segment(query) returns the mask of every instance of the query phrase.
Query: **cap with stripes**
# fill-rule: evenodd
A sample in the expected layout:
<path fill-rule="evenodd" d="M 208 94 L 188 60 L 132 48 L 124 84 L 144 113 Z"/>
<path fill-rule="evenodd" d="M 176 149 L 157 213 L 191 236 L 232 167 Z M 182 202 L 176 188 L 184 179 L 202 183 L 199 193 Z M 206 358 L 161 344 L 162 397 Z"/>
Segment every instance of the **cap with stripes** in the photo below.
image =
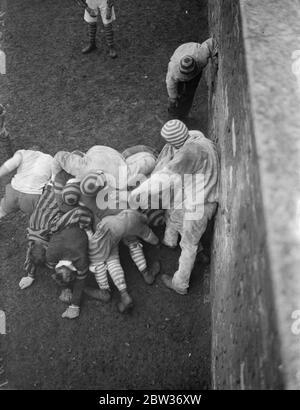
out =
<path fill-rule="evenodd" d="M 161 131 L 161 135 L 166 141 L 168 143 L 172 145 L 176 148 L 180 148 L 185 142 L 189 136 L 188 128 L 186 126 L 182 121 L 175 119 L 176 120 L 171 120 L 166 123 L 163 127 Z"/>
<path fill-rule="evenodd" d="M 78 204 L 81 195 L 80 186 L 79 182 L 67 182 L 62 191 L 62 198 L 65 203 L 70 206 L 73 206 Z"/>
<path fill-rule="evenodd" d="M 81 181 L 80 185 L 80 189 L 83 195 L 89 196 L 91 197 L 96 196 L 99 191 L 106 185 L 106 178 L 103 172 L 101 171 L 89 171 L 83 178 Z"/>
<path fill-rule="evenodd" d="M 179 68 L 181 73 L 184 74 L 190 74 L 195 71 L 196 65 L 194 58 L 188 55 L 187 55 L 180 59 L 180 66 Z"/>

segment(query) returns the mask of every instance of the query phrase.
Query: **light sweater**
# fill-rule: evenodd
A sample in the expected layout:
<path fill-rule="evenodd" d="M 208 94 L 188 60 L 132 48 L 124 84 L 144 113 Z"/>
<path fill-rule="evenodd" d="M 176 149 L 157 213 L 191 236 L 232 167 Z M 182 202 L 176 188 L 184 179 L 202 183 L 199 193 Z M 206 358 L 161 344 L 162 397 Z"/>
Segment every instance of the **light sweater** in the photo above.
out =
<path fill-rule="evenodd" d="M 44 187 L 51 177 L 51 170 L 53 158 L 49 155 L 39 151 L 27 150 L 18 150 L 10 160 L 6 161 L 4 165 L 10 172 L 16 169 L 18 170 L 11 181 L 11 186 L 17 191 L 28 194 L 41 194 Z"/>
<path fill-rule="evenodd" d="M 176 99 L 178 96 L 178 82 L 186 82 L 191 80 L 202 72 L 203 68 L 207 65 L 209 58 L 211 54 L 210 47 L 212 47 L 212 40 L 210 39 L 201 44 L 193 42 L 183 44 L 177 48 L 171 58 L 168 66 L 168 70 L 166 78 L 166 82 L 168 94 L 170 98 Z M 196 70 L 189 74 L 184 74 L 180 72 L 180 61 L 183 57 L 188 55 L 194 58 L 196 65 Z"/>

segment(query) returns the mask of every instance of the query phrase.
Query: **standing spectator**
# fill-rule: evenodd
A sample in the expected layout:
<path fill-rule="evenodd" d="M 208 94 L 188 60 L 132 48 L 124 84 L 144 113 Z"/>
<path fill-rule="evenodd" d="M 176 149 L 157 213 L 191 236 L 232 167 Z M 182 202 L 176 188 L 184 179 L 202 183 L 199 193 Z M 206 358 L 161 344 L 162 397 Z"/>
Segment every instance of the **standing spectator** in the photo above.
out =
<path fill-rule="evenodd" d="M 166 78 L 167 91 L 169 101 L 168 108 L 170 119 L 183 119 L 187 117 L 191 108 L 196 90 L 200 80 L 204 68 L 208 63 L 208 59 L 213 56 L 213 50 L 214 46 L 213 41 L 211 38 L 201 44 L 193 42 L 183 44 L 177 48 L 171 58 L 168 66 L 168 70 Z"/>
<path fill-rule="evenodd" d="M 117 55 L 114 44 L 113 21 L 116 20 L 114 8 L 113 4 L 113 0 L 86 0 L 87 7 L 86 7 L 84 15 L 84 19 L 88 25 L 88 29 L 89 43 L 82 51 L 83 54 L 89 53 L 97 48 L 96 45 L 97 19 L 98 15 L 100 14 L 104 27 L 105 36 L 107 45 L 109 50 L 109 56 L 116 59 Z"/>

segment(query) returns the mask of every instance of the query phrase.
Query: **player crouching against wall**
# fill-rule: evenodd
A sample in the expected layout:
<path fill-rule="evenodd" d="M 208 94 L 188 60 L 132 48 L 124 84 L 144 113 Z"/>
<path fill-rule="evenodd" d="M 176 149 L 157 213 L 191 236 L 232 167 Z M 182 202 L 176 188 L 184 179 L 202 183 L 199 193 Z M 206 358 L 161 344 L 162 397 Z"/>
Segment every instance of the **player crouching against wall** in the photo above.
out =
<path fill-rule="evenodd" d="M 166 212 L 167 216 L 166 227 L 163 244 L 171 248 L 176 248 L 180 234 L 181 253 L 178 268 L 173 277 L 162 275 L 162 280 L 167 287 L 182 295 L 187 294 L 192 270 L 196 259 L 198 250 L 203 250 L 200 241 L 206 229 L 209 220 L 213 218 L 217 208 L 218 192 L 219 160 L 215 144 L 203 135 L 200 131 L 194 130 L 189 131 L 183 122 L 176 120 L 171 120 L 164 125 L 160 133 L 166 143 L 159 156 L 156 167 L 148 180 L 143 183 L 131 193 L 132 198 L 143 197 L 147 200 L 150 193 L 152 199 L 162 194 L 162 187 L 171 194 L 172 204 Z"/>

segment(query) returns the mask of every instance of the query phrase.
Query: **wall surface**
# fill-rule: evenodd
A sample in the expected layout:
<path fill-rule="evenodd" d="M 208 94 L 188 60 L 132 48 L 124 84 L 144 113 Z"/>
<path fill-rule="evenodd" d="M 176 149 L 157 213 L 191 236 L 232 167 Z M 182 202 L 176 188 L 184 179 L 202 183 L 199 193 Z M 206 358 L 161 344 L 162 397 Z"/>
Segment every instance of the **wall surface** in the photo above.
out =
<path fill-rule="evenodd" d="M 299 1 L 257 0 L 209 0 L 209 20 L 211 35 L 218 41 L 218 65 L 211 64 L 208 81 L 210 87 L 209 110 L 210 137 L 217 142 L 221 160 L 220 204 L 216 220 L 212 261 L 213 329 L 212 364 L 213 388 L 249 389 L 254 388 L 296 388 L 300 386 L 300 338 L 292 328 L 294 311 L 300 308 L 300 291 L 299 212 L 297 220 L 297 211 L 300 197 L 299 176 L 300 104 L 296 68 L 294 58 L 300 48 Z"/>

